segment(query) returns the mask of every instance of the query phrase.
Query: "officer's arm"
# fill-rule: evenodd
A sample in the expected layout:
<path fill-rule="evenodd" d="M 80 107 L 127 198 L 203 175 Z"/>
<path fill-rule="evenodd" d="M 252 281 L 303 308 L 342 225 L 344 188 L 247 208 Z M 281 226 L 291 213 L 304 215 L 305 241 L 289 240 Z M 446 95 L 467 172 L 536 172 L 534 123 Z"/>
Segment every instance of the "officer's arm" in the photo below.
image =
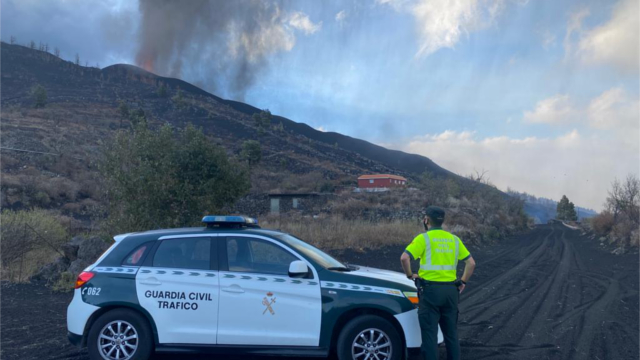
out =
<path fill-rule="evenodd" d="M 407 277 L 411 277 L 413 275 L 410 262 L 411 258 L 407 252 L 403 252 L 400 259 L 401 260 L 401 264 L 404 272 Z"/>
<path fill-rule="evenodd" d="M 465 261 L 465 266 L 463 274 L 461 279 L 465 282 L 468 282 L 474 271 L 476 264 L 472 256 L 469 256 Z"/>

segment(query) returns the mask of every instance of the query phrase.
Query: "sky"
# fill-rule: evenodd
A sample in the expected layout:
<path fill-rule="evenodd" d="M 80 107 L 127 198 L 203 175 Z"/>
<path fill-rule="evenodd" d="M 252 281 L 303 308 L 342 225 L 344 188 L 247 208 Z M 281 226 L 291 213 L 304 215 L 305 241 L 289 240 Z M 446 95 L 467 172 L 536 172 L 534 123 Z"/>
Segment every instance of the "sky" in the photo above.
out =
<path fill-rule="evenodd" d="M 60 49 L 62 58 L 73 59 L 77 53 L 83 63 L 103 67 L 117 63 L 137 64 L 159 74 L 182 78 L 222 97 L 242 101 L 324 131 L 335 131 L 391 148 L 427 156 L 446 169 L 464 175 L 481 171 L 501 190 L 512 189 L 558 200 L 564 194 L 577 205 L 601 211 L 612 180 L 640 174 L 639 46 L 640 37 L 638 0 L 597 1 L 505 0 L 450 0 L 218 1 L 194 0 L 189 2 L 108 0 L 102 1 L 68 0 L 1 0 L 0 36 L 4 42 L 14 36 L 18 43 L 43 42 Z"/>

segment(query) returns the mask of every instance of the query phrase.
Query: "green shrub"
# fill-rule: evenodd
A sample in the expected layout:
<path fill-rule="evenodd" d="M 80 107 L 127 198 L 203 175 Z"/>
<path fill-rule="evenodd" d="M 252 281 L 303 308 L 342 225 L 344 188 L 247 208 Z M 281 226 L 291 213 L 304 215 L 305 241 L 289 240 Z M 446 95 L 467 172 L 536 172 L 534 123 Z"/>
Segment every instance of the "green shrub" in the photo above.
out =
<path fill-rule="evenodd" d="M 76 277 L 75 275 L 67 271 L 60 273 L 60 277 L 52 286 L 52 290 L 59 292 L 69 292 L 73 290 L 75 285 Z"/>
<path fill-rule="evenodd" d="M 203 215 L 219 212 L 223 207 L 231 204 L 248 192 L 250 185 L 248 172 L 245 166 L 227 157 L 225 150 L 208 140 L 202 132 L 190 125 L 182 130 L 174 130 L 170 125 L 166 125 L 157 130 L 151 130 L 144 124 L 140 124 L 130 132 L 120 132 L 104 149 L 104 156 L 99 165 L 99 170 L 106 189 L 107 217 L 105 228 L 108 233 L 136 231 L 160 228 L 185 226 L 198 224 Z"/>
<path fill-rule="evenodd" d="M 176 93 L 177 94 L 172 97 L 172 100 L 176 107 L 177 108 L 181 110 L 186 108 L 187 104 L 183 95 L 183 92 L 178 88 Z"/>
<path fill-rule="evenodd" d="M 157 92 L 158 96 L 163 98 L 167 96 L 168 94 L 167 88 L 164 83 L 161 83 L 159 87 L 158 88 Z"/>
<path fill-rule="evenodd" d="M 254 113 L 252 116 L 254 123 L 258 126 L 260 130 L 264 131 L 264 129 L 268 129 L 271 124 L 272 119 L 272 115 L 270 111 L 268 109 L 264 109 L 266 110 L 263 110 L 259 113 Z"/>
<path fill-rule="evenodd" d="M 43 108 L 46 106 L 48 98 L 47 96 L 47 92 L 46 90 L 42 85 L 38 84 L 32 90 L 32 94 L 31 92 L 33 102 L 34 104 L 34 108 Z"/>
<path fill-rule="evenodd" d="M 39 191 L 34 195 L 34 199 L 37 204 L 41 206 L 45 207 L 49 205 L 51 201 L 49 195 L 45 192 L 43 191 Z"/>

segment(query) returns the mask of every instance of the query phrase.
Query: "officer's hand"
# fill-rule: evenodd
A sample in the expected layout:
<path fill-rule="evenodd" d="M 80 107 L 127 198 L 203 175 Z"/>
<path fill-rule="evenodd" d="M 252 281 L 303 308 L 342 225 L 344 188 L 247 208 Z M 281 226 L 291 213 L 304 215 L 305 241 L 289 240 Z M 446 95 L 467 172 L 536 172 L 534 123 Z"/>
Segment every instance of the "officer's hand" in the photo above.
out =
<path fill-rule="evenodd" d="M 411 280 L 415 280 L 419 278 L 419 275 L 414 273 L 411 277 Z"/>
<path fill-rule="evenodd" d="M 462 293 L 466 286 L 464 283 L 462 284 L 458 287 L 459 293 Z"/>

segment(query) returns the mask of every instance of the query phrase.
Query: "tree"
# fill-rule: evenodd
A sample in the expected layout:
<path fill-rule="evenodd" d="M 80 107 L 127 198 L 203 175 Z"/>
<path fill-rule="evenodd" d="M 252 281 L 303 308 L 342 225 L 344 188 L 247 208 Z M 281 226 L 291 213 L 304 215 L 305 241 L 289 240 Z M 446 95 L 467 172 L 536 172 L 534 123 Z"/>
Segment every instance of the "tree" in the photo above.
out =
<path fill-rule="evenodd" d="M 268 109 L 264 109 L 266 110 L 263 110 L 259 113 L 254 113 L 252 116 L 252 120 L 253 118 L 255 124 L 261 129 L 264 130 L 264 129 L 268 129 L 271 124 L 272 119 L 272 115 Z"/>
<path fill-rule="evenodd" d="M 31 49 L 35 49 L 36 48 L 36 44 L 32 39 L 29 44 L 29 48 Z"/>
<path fill-rule="evenodd" d="M 17 40 L 15 36 L 10 36 L 10 44 L 13 44 L 11 45 L 15 44 Z"/>
<path fill-rule="evenodd" d="M 628 175 L 624 182 L 621 182 L 616 178 L 612 184 L 612 187 L 608 194 L 605 205 L 608 211 L 613 214 L 614 222 L 618 222 L 619 218 L 623 217 L 631 221 L 637 225 L 640 225 L 640 179 L 633 175 Z"/>
<path fill-rule="evenodd" d="M 249 140 L 242 143 L 241 158 L 246 161 L 251 165 L 254 165 L 259 163 L 262 157 L 262 153 L 261 146 L 259 142 L 254 140 Z"/>
<path fill-rule="evenodd" d="M 48 99 L 46 90 L 42 85 L 38 84 L 32 90 L 32 99 L 34 103 L 34 108 L 43 108 L 45 107 L 47 103 L 47 99 Z"/>
<path fill-rule="evenodd" d="M 274 128 L 277 132 L 282 133 L 285 131 L 284 126 L 282 122 L 279 122 L 279 124 L 275 126 L 274 127 Z"/>
<path fill-rule="evenodd" d="M 118 112 L 120 116 L 120 123 L 119 128 L 122 128 L 122 121 L 129 118 L 130 111 L 129 108 L 125 102 L 120 100 L 118 108 Z"/>
<path fill-rule="evenodd" d="M 157 91 L 158 96 L 163 97 L 163 98 L 167 96 L 168 93 L 167 88 L 164 83 L 161 83 Z"/>
<path fill-rule="evenodd" d="M 557 205 L 557 213 L 556 217 L 560 220 L 571 221 L 577 221 L 577 216 L 574 205 L 564 194 L 560 201 Z"/>
<path fill-rule="evenodd" d="M 59 48 L 55 47 L 54 50 L 54 55 L 59 58 L 60 56 L 60 52 Z"/>
<path fill-rule="evenodd" d="M 179 109 L 183 109 L 186 108 L 186 103 L 182 92 L 180 88 L 178 88 L 175 96 L 172 97 L 172 100 L 177 108 Z"/>
<path fill-rule="evenodd" d="M 78 53 L 76 53 L 75 58 L 75 65 L 78 65 L 79 67 L 80 63 L 80 57 Z"/>
<path fill-rule="evenodd" d="M 151 130 L 144 124 L 139 124 L 130 132 L 118 132 L 113 140 L 109 142 L 103 150 L 103 157 L 98 167 L 106 189 L 107 219 L 104 224 L 110 233 L 185 226 L 198 224 L 203 215 L 219 213 L 224 207 L 232 204 L 240 197 L 247 193 L 250 187 L 250 180 L 247 168 L 228 157 L 224 149 L 209 141 L 202 132 L 191 125 L 178 131 L 167 124 L 156 130 Z"/>

